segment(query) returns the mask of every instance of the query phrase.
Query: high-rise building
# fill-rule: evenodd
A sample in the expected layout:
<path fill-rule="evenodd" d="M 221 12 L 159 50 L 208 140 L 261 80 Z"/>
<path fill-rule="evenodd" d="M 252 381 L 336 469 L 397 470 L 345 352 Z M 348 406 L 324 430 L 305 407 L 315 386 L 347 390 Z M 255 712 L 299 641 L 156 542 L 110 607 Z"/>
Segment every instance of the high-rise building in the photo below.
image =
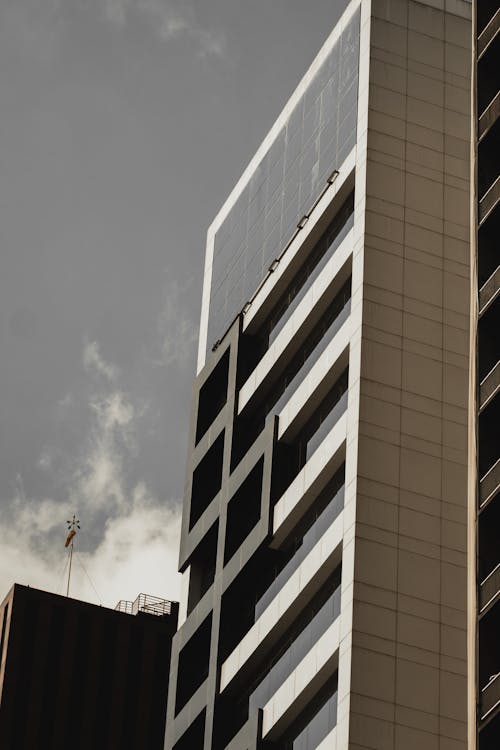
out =
<path fill-rule="evenodd" d="M 472 475 L 473 491 L 478 501 L 470 506 L 478 509 L 476 527 L 471 513 L 471 529 L 477 530 L 477 568 L 473 566 L 472 586 L 478 584 L 477 595 L 471 602 L 471 615 L 477 622 L 471 648 L 477 643 L 476 683 L 480 693 L 476 697 L 478 712 L 479 750 L 491 750 L 500 747 L 500 564 L 500 500 L 497 493 L 500 488 L 500 361 L 500 308 L 498 298 L 500 279 L 498 240 L 500 233 L 500 212 L 498 206 L 500 195 L 499 135 L 500 93 L 500 10 L 498 0 L 476 0 L 475 28 L 474 130 L 475 172 L 473 254 L 472 272 L 474 281 L 473 307 L 474 335 L 472 341 L 473 383 L 471 448 L 471 467 L 477 463 L 477 473 Z"/>
<path fill-rule="evenodd" d="M 159 750 L 163 748 L 171 641 L 177 626 L 178 604 L 142 594 L 133 602 L 120 602 L 114 610 L 28 587 L 15 584 L 0 605 L 0 749 L 5 750 L 61 750 L 68 748 L 83 750 Z"/>
<path fill-rule="evenodd" d="M 197 375 L 194 386 L 180 556 L 185 596 L 180 628 L 173 641 L 165 750 L 362 750 L 489 750 L 499 747 L 500 663 L 499 631 L 498 508 L 492 500 L 498 488 L 498 332 L 496 229 L 499 182 L 496 137 L 499 16 L 494 0 L 479 4 L 476 29 L 473 4 L 461 0 L 352 0 L 211 226 L 207 241 Z M 479 180 L 475 196 L 476 130 L 479 138 Z M 476 374 L 476 329 L 479 314 L 479 354 Z M 478 57 L 476 90 L 474 49 Z"/>

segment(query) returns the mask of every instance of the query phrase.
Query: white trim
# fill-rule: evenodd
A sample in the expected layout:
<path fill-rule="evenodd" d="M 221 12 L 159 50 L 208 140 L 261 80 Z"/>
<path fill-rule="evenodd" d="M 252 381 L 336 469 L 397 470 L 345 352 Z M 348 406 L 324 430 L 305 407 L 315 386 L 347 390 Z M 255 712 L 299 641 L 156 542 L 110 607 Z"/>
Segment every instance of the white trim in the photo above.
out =
<path fill-rule="evenodd" d="M 342 544 L 343 526 L 343 514 L 341 512 L 299 566 L 290 577 L 222 665 L 220 681 L 220 693 L 224 690 L 238 672 L 290 609 L 299 595 L 311 581 L 315 579 L 319 571 L 332 557 Z"/>
<path fill-rule="evenodd" d="M 275 505 L 273 515 L 273 536 L 274 546 L 285 537 L 288 529 L 304 502 L 311 494 L 315 494 L 315 487 L 324 471 L 332 461 L 336 459 L 340 466 L 341 462 L 340 452 L 346 439 L 347 425 L 347 415 L 345 412 L 337 422 Z"/>
<path fill-rule="evenodd" d="M 340 358 L 348 350 L 350 335 L 350 317 L 348 317 L 332 340 L 307 374 L 296 390 L 291 394 L 289 399 L 279 414 L 278 440 L 282 439 L 304 408 L 314 397 L 318 389 Z"/>
<path fill-rule="evenodd" d="M 292 673 L 284 682 L 264 707 L 263 712 L 262 738 L 266 737 L 276 724 L 293 706 L 296 701 L 301 698 L 304 703 L 308 687 L 314 678 L 335 655 L 339 648 L 340 640 L 340 618 L 337 617 L 306 655 Z"/>
<path fill-rule="evenodd" d="M 238 415 L 242 411 L 277 363 L 293 339 L 295 335 L 306 321 L 327 289 L 333 282 L 353 252 L 354 240 L 354 233 L 352 228 L 339 246 L 334 254 L 299 304 L 289 319 L 270 346 L 256 367 L 241 388 L 238 397 Z"/>

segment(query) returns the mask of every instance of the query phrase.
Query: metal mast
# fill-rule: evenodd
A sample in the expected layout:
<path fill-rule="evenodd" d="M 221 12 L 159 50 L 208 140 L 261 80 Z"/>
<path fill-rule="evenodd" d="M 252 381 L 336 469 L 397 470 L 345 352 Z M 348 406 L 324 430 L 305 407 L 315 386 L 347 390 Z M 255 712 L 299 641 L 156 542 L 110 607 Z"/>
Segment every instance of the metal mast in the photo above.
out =
<path fill-rule="evenodd" d="M 78 528 L 80 531 L 80 522 L 76 517 L 74 513 L 72 519 L 67 521 L 68 527 L 68 533 L 65 544 L 65 547 L 70 547 L 70 551 L 69 564 L 67 586 L 66 596 L 69 597 L 70 580 L 71 576 L 72 562 L 74 543 L 74 538 L 76 534 Z"/>

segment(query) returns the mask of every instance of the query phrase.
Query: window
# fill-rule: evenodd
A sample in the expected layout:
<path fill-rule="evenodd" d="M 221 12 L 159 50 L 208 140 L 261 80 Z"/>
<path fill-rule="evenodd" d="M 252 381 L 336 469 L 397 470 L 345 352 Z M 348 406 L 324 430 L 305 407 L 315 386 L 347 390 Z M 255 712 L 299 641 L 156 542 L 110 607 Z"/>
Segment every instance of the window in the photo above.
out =
<path fill-rule="evenodd" d="M 337 722 L 338 674 L 335 678 L 329 683 L 327 687 L 313 703 L 308 710 L 304 711 L 302 717 L 302 722 L 307 722 L 293 738 L 285 746 L 286 750 L 315 750 L 334 728 Z"/>
<path fill-rule="evenodd" d="M 196 445 L 206 432 L 221 410 L 226 402 L 227 397 L 229 359 L 229 348 L 222 357 L 200 390 L 199 394 L 196 437 Z"/>
<path fill-rule="evenodd" d="M 344 464 L 335 474 L 324 489 L 315 500 L 311 508 L 297 528 L 290 541 L 287 548 L 278 557 L 274 566 L 268 566 L 269 574 L 264 576 L 265 586 L 260 588 L 255 607 L 255 620 L 257 619 L 297 569 L 325 532 L 333 523 L 343 508 L 344 502 L 344 477 L 345 469 Z"/>
<path fill-rule="evenodd" d="M 340 614 L 340 569 L 339 567 L 326 586 L 301 616 L 298 622 L 282 643 L 280 648 L 273 656 L 266 667 L 265 675 L 260 678 L 249 699 L 250 713 L 264 707 L 274 694 L 299 665 L 302 660 Z"/>
<path fill-rule="evenodd" d="M 349 315 L 350 309 L 351 282 L 350 278 L 344 285 L 324 314 L 280 377 L 275 386 L 263 405 L 262 410 L 267 419 L 272 415 L 279 413 L 318 360 Z"/>
<path fill-rule="evenodd" d="M 217 520 L 210 529 L 192 555 L 190 562 L 189 588 L 188 607 L 188 614 L 191 612 L 213 583 L 215 575 L 219 522 Z"/>
<path fill-rule="evenodd" d="M 347 407 L 348 369 L 346 369 L 323 400 L 319 407 L 301 431 L 296 442 L 299 453 L 299 464 L 302 468 L 336 423 Z"/>
<path fill-rule="evenodd" d="M 242 543 L 260 519 L 262 488 L 263 466 L 264 459 L 262 457 L 228 504 L 226 533 L 224 557 L 224 564 L 228 561 L 240 547 Z"/>
<path fill-rule="evenodd" d="M 195 469 L 193 473 L 191 498 L 190 519 L 189 529 L 191 529 L 199 519 L 210 503 L 220 490 L 222 482 L 223 456 L 224 448 L 224 430 L 219 436 Z"/>
<path fill-rule="evenodd" d="M 176 716 L 202 684 L 208 676 L 209 667 L 212 615 L 210 614 L 203 622 L 180 652 L 179 657 L 177 679 L 176 708 L 175 710 Z"/>
<path fill-rule="evenodd" d="M 352 227 L 354 222 L 354 192 L 352 192 L 293 279 L 271 313 L 263 329 L 268 345 L 273 342 L 322 271 Z"/>

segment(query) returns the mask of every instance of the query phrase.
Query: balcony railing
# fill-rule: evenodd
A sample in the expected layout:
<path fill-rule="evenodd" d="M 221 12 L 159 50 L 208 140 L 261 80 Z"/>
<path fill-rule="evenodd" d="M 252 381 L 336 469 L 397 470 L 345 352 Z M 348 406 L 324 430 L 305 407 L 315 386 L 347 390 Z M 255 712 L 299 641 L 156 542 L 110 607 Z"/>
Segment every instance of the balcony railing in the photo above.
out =
<path fill-rule="evenodd" d="M 500 672 L 491 676 L 486 686 L 481 691 L 480 713 L 482 721 L 488 718 L 491 713 L 500 705 Z"/>
<path fill-rule="evenodd" d="M 500 26 L 500 8 L 499 8 L 478 37 L 477 48 L 477 55 L 479 60 L 495 37 L 499 30 Z"/>
<path fill-rule="evenodd" d="M 354 214 L 350 213 L 346 218 L 345 222 L 338 227 L 338 231 L 327 243 L 325 237 L 319 242 L 325 246 L 325 250 L 307 276 L 289 292 L 289 299 L 284 305 L 280 313 L 276 316 L 269 334 L 269 345 L 274 341 L 302 300 L 320 275 L 322 271 L 338 249 L 347 235 L 354 225 Z"/>
<path fill-rule="evenodd" d="M 350 312 L 350 298 L 344 306 L 333 320 L 331 324 L 298 371 L 286 386 L 283 392 L 276 402 L 270 410 L 266 418 L 266 422 L 274 418 L 274 414 L 279 414 L 303 381 L 304 381 L 322 354 L 331 342 L 349 316 Z"/>
<path fill-rule="evenodd" d="M 500 388 L 500 360 L 482 381 L 480 384 L 480 411 L 482 411 L 490 402 L 493 399 Z"/>
<path fill-rule="evenodd" d="M 482 478 L 480 481 L 479 494 L 479 498 L 480 508 L 482 508 L 496 495 L 500 488 L 500 458 L 496 462 Z"/>
<path fill-rule="evenodd" d="M 332 593 L 307 624 L 295 637 L 284 652 L 270 668 L 251 694 L 249 700 L 249 707 L 252 714 L 256 709 L 264 707 L 279 688 L 298 666 L 310 650 L 340 614 L 341 602 L 341 590 L 339 585 Z"/>
<path fill-rule="evenodd" d="M 482 582 L 480 586 L 479 597 L 480 613 L 483 613 L 497 598 L 500 592 L 500 562 Z"/>
<path fill-rule="evenodd" d="M 499 91 L 480 116 L 479 120 L 478 129 L 479 140 L 481 141 L 482 139 L 495 123 L 500 113 L 500 91 Z"/>
<path fill-rule="evenodd" d="M 344 484 L 336 492 L 326 506 L 305 533 L 295 553 L 287 562 L 257 601 L 255 608 L 255 621 L 259 617 L 306 558 L 309 553 L 342 511 L 344 504 Z"/>
<path fill-rule="evenodd" d="M 479 221 L 481 225 L 494 209 L 496 206 L 500 198 L 500 176 L 498 176 L 495 181 L 481 199 L 479 203 Z"/>
<path fill-rule="evenodd" d="M 120 600 L 115 607 L 115 610 L 128 614 L 135 615 L 141 612 L 157 616 L 170 615 L 172 611 L 172 602 L 161 598 L 140 593 L 134 601 Z"/>
<path fill-rule="evenodd" d="M 500 264 L 483 285 L 479 292 L 479 316 L 483 315 L 497 297 L 500 291 Z"/>

